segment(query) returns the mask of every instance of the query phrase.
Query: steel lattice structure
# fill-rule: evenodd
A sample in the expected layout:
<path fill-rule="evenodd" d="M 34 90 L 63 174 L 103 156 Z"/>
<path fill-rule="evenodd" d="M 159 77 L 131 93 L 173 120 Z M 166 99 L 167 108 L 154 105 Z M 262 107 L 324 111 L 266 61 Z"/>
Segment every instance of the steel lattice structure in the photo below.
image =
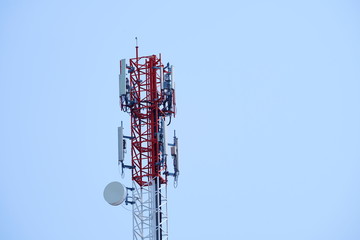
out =
<path fill-rule="evenodd" d="M 174 141 L 171 145 L 166 143 L 166 126 L 167 119 L 171 123 L 171 117 L 175 117 L 175 91 L 173 79 L 173 67 L 168 63 L 165 67 L 161 61 L 161 55 L 158 56 L 154 55 L 139 57 L 138 52 L 138 46 L 136 46 L 136 57 L 130 59 L 128 65 L 124 59 L 120 61 L 120 102 L 122 110 L 129 113 L 131 118 L 131 136 L 125 137 L 131 140 L 131 165 L 125 165 L 124 161 L 123 152 L 125 146 L 121 127 L 119 131 L 119 163 L 124 171 L 125 167 L 132 170 L 132 187 L 126 189 L 132 192 L 131 197 L 128 193 L 126 199 L 126 204 L 132 204 L 133 210 L 133 240 L 168 240 L 167 190 L 168 176 L 174 176 L 176 184 L 179 175 L 178 162 L 178 151 L 177 138 L 174 134 Z M 167 146 L 170 145 L 174 168 L 173 172 L 168 171 Z"/>

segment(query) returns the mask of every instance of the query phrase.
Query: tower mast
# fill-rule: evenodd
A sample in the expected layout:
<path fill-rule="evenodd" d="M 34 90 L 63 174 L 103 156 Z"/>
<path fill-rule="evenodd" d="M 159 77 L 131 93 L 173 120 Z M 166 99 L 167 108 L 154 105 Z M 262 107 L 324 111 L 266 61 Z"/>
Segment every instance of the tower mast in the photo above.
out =
<path fill-rule="evenodd" d="M 174 183 L 176 187 L 179 173 L 177 136 L 172 144 L 167 144 L 166 137 L 166 128 L 171 122 L 171 118 L 175 116 L 175 92 L 173 76 L 173 66 L 168 63 L 164 65 L 161 59 L 161 55 L 139 56 L 139 49 L 136 38 L 136 57 L 130 59 L 127 65 L 125 59 L 120 60 L 119 90 L 121 110 L 130 114 L 131 122 L 131 136 L 123 136 L 123 126 L 119 127 L 119 157 L 118 162 L 122 169 L 130 169 L 132 176 L 132 186 L 126 188 L 125 204 L 132 204 L 133 224 L 133 240 L 168 240 L 167 190 L 169 176 L 174 177 Z M 131 165 L 126 165 L 124 161 L 124 154 L 126 146 L 126 139 L 131 140 Z M 174 167 L 173 172 L 168 171 L 168 158 L 167 149 L 169 145 L 171 149 L 171 155 Z M 119 200 L 115 204 L 108 202 L 113 205 L 118 205 Z"/>

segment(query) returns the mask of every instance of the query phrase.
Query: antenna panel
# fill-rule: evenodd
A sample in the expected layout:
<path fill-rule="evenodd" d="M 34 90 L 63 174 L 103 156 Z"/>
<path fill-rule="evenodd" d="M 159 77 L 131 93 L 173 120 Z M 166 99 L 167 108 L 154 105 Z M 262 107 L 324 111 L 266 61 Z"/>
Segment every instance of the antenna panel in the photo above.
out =
<path fill-rule="evenodd" d="M 174 67 L 175 66 L 171 65 L 171 89 L 174 89 Z"/>
<path fill-rule="evenodd" d="M 122 124 L 119 128 L 118 126 L 118 160 L 119 162 L 123 162 L 124 160 L 124 154 L 123 137 L 123 128 Z"/>
<path fill-rule="evenodd" d="M 119 96 L 125 95 L 126 93 L 126 59 L 122 59 L 120 62 L 120 66 L 119 83 Z"/>

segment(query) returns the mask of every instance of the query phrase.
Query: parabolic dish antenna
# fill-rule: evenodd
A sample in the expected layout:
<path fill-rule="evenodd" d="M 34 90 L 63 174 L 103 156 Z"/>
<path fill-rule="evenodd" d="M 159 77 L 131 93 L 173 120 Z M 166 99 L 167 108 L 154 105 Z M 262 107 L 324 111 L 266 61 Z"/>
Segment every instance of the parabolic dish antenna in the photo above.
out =
<path fill-rule="evenodd" d="M 119 205 L 125 200 L 126 196 L 126 191 L 124 185 L 119 182 L 111 182 L 105 187 L 104 192 L 104 198 L 110 205 L 117 206 Z"/>

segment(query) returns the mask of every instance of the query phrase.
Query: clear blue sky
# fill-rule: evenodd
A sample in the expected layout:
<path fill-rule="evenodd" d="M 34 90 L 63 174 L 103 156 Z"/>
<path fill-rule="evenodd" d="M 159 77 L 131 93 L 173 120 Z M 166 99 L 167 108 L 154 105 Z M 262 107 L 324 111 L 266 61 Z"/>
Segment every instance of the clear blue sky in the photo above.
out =
<path fill-rule="evenodd" d="M 117 127 L 122 119 L 128 125 L 129 116 L 120 112 L 118 104 L 118 87 L 119 59 L 134 57 L 134 36 L 139 37 L 140 53 L 144 55 L 162 53 L 163 59 L 175 65 L 177 90 L 178 115 L 173 125 L 179 135 L 181 174 L 178 188 L 169 187 L 170 240 L 196 239 L 293 240 L 360 240 L 360 4 L 356 1 L 138 1 L 4 1 L 0 3 L 0 202 L 0 239 L 8 240 L 113 239 L 132 239 L 131 212 L 122 207 L 112 207 L 103 200 L 102 191 L 108 182 L 121 179 L 117 169 Z"/>

